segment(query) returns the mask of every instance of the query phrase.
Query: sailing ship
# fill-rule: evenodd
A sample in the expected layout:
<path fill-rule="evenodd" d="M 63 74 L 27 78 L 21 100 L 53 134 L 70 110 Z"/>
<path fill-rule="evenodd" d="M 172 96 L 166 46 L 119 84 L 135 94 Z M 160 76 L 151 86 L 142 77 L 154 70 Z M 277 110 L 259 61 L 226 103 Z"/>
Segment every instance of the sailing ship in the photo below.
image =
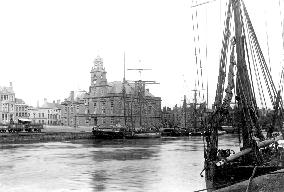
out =
<path fill-rule="evenodd" d="M 123 114 L 119 114 L 119 117 L 125 121 L 114 124 L 107 125 L 103 124 L 100 126 L 95 124 L 92 131 L 95 138 L 106 139 L 122 139 L 151 138 L 156 138 L 161 136 L 160 132 L 157 128 L 143 125 L 143 122 L 147 122 L 148 118 L 154 118 L 156 119 L 160 117 L 156 115 L 153 117 L 149 115 L 145 114 L 145 106 L 150 107 L 155 107 L 156 102 L 160 102 L 160 98 L 157 98 L 150 94 L 148 90 L 145 89 L 145 84 L 158 84 L 153 81 L 144 81 L 140 80 L 132 82 L 126 81 L 125 76 L 125 55 L 124 58 L 124 75 L 122 84 L 119 82 L 117 87 L 121 86 L 121 88 L 118 96 L 122 98 L 122 104 Z M 139 119 L 139 126 L 137 126 L 137 119 Z M 156 111 L 156 109 L 150 111 Z M 141 68 L 137 70 L 142 70 Z M 144 104 L 147 103 L 147 105 Z"/>
<path fill-rule="evenodd" d="M 146 98 L 145 95 L 146 90 L 145 87 L 146 84 L 159 84 L 154 81 L 144 81 L 140 79 L 141 80 L 135 81 L 134 82 L 135 88 L 134 93 L 131 97 L 130 106 L 130 127 L 129 125 L 127 131 L 125 134 L 125 138 L 130 139 L 140 139 L 153 138 L 157 138 L 161 137 L 161 133 L 159 129 L 153 126 L 145 126 L 143 123 L 143 119 L 147 121 L 147 114 L 145 114 L 144 104 L 150 104 Z M 135 126 L 135 123 L 133 119 L 138 115 L 134 114 L 133 113 L 133 101 L 135 98 L 138 102 L 139 106 L 138 105 L 139 110 L 138 114 L 139 120 L 139 126 Z M 123 90 L 124 98 L 126 98 L 126 95 L 125 84 L 129 84 L 130 81 L 126 81 L 125 79 L 125 75 L 124 74 L 123 86 Z M 126 100 L 124 100 L 124 114 L 125 124 L 127 124 L 127 119 L 128 115 L 126 113 Z M 142 70 L 149 70 L 147 69 L 127 69 L 130 70 L 137 70 L 141 73 Z"/>
<path fill-rule="evenodd" d="M 209 191 L 222 188 L 247 179 L 268 173 L 283 168 L 284 162 L 283 157 L 284 153 L 282 148 L 278 148 L 278 141 L 283 138 L 282 122 L 276 131 L 275 121 L 280 119 L 283 109 L 283 103 L 280 95 L 280 91 L 276 91 L 270 72 L 263 55 L 246 7 L 243 0 L 229 0 L 226 14 L 225 29 L 223 35 L 218 81 L 213 113 L 209 117 L 207 122 L 205 134 L 205 143 L 204 156 L 205 160 L 204 167 L 206 183 Z M 240 131 L 240 152 L 236 153 L 229 149 L 220 149 L 218 146 L 218 130 L 221 128 L 223 119 L 228 115 L 228 109 L 234 95 L 235 97 L 237 108 L 236 112 L 238 117 L 237 126 Z M 257 102 L 261 101 L 268 96 L 274 108 L 274 113 L 273 122 L 267 131 L 267 135 L 263 135 L 259 121 L 259 115 Z M 229 53 L 230 55 L 229 59 L 226 58 Z M 225 82 L 228 83 L 225 90 Z"/>

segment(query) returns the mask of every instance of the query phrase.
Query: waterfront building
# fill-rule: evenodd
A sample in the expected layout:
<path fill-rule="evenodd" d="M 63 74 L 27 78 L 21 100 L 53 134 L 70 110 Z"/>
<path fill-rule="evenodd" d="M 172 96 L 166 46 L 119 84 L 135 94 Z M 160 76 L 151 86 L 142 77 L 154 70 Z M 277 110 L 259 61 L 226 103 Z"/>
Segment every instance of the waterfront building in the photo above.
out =
<path fill-rule="evenodd" d="M 0 87 L 0 123 L 9 123 L 11 119 L 14 120 L 15 118 L 15 95 L 12 84 L 10 81 L 10 86 L 8 87 Z"/>
<path fill-rule="evenodd" d="M 57 102 L 53 101 L 52 103 L 48 102 L 47 99 L 44 99 L 44 103 L 39 109 L 44 112 L 46 118 L 46 122 L 44 122 L 48 125 L 61 125 L 62 123 L 62 112 L 60 102 L 60 100 L 57 100 Z"/>
<path fill-rule="evenodd" d="M 99 56 L 94 60 L 94 65 L 91 70 L 91 84 L 89 88 L 89 92 L 85 94 L 83 99 L 77 104 L 83 108 L 77 112 L 77 119 L 84 125 L 91 126 L 95 125 L 106 126 L 116 125 L 119 124 L 123 126 L 134 127 L 161 127 L 161 97 L 156 97 L 149 92 L 149 89 L 145 89 L 145 82 L 141 81 L 131 82 L 123 81 L 107 82 L 106 71 L 103 65 L 103 59 Z"/>
<path fill-rule="evenodd" d="M 60 125 L 62 124 L 61 115 L 61 107 L 59 99 L 56 104 L 56 102 L 54 100 L 53 103 L 51 103 L 47 102 L 47 99 L 44 99 L 44 103 L 42 106 L 38 107 L 29 107 L 28 110 L 28 118 L 34 123 L 36 123 L 48 125 Z"/>
<path fill-rule="evenodd" d="M 61 103 L 62 117 L 62 123 L 63 125 L 75 127 L 80 126 L 96 126 L 94 125 L 108 126 L 120 124 L 125 127 L 125 123 L 129 128 L 130 126 L 137 127 L 161 127 L 161 97 L 156 97 L 149 92 L 149 89 L 145 89 L 145 84 L 143 81 L 129 82 L 113 81 L 115 82 L 108 82 L 106 76 L 106 71 L 103 65 L 103 59 L 99 56 L 94 60 L 94 65 L 91 70 L 91 84 L 88 92 L 81 90 L 75 92 L 71 91 L 70 96 Z"/>
<path fill-rule="evenodd" d="M 29 106 L 26 104 L 25 103 L 22 99 L 15 98 L 15 116 L 14 121 L 16 121 L 21 118 L 28 118 L 28 112 Z"/>
<path fill-rule="evenodd" d="M 70 92 L 70 96 L 64 100 L 65 101 L 61 103 L 62 117 L 62 124 L 66 126 L 71 126 L 73 127 L 89 125 L 89 121 L 87 117 L 84 116 L 84 114 L 87 114 L 88 108 L 87 110 L 86 100 L 85 98 L 87 93 L 85 92 L 87 91 L 80 90 L 75 93 L 76 92 L 72 91 Z"/>
<path fill-rule="evenodd" d="M 162 114 L 162 124 L 164 128 L 170 127 L 171 128 L 178 127 L 182 127 L 183 123 L 182 119 L 183 117 L 183 111 L 182 107 L 177 107 L 179 106 L 175 105 L 172 110 L 170 107 L 163 107 Z"/>

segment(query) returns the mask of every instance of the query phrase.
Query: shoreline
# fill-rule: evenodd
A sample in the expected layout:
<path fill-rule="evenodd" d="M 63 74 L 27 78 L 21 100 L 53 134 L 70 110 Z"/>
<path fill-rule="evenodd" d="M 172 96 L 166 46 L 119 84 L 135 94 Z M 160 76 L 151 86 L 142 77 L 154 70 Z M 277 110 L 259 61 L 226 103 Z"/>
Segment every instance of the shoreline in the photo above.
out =
<path fill-rule="evenodd" d="M 19 133 L 5 134 L 1 134 L 0 137 L 0 144 L 11 144 L 28 143 L 39 142 L 58 141 L 78 140 L 81 139 L 92 139 L 94 138 L 92 132 L 50 132 L 48 133 Z"/>
<path fill-rule="evenodd" d="M 34 132 L 30 133 L 25 132 L 13 133 L 1 133 L 0 136 L 0 144 L 14 144 L 29 143 L 40 142 L 61 141 L 75 140 L 84 139 L 94 139 L 93 134 L 91 131 L 91 127 L 78 127 L 78 128 L 62 126 L 47 126 L 39 133 Z"/>

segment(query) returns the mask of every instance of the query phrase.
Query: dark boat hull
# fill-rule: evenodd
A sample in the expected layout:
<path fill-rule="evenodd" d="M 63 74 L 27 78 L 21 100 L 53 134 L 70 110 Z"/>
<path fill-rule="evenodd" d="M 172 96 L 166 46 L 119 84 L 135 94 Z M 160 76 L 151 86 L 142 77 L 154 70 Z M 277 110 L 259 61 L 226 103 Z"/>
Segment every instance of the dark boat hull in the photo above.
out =
<path fill-rule="evenodd" d="M 123 131 L 113 131 L 97 130 L 93 130 L 92 132 L 95 138 L 100 139 L 122 139 L 126 136 L 125 135 Z"/>
<path fill-rule="evenodd" d="M 191 132 L 190 131 L 189 136 L 202 136 L 204 134 L 201 132 Z"/>
<path fill-rule="evenodd" d="M 176 137 L 185 136 L 189 136 L 189 132 L 185 130 L 175 129 L 165 129 L 161 131 L 161 136 L 166 137 Z"/>
<path fill-rule="evenodd" d="M 140 139 L 155 138 L 159 138 L 161 137 L 161 133 L 157 132 L 142 132 L 140 133 L 136 133 L 126 134 L 125 137 L 127 139 Z"/>
<path fill-rule="evenodd" d="M 233 164 L 231 164 L 223 166 L 218 167 L 213 163 L 207 163 L 205 171 L 206 187 L 209 191 L 211 191 L 223 188 L 243 181 L 247 180 L 252 176 L 254 168 L 256 167 L 252 166 L 241 166 Z M 281 166 L 259 166 L 261 167 L 257 167 L 254 176 L 255 177 L 269 173 L 284 168 Z"/>

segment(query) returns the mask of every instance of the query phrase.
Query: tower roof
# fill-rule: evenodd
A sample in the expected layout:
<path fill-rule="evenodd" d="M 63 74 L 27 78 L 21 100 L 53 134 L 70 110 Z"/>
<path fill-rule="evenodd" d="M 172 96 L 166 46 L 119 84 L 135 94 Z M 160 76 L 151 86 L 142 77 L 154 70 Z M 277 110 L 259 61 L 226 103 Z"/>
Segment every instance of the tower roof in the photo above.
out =
<path fill-rule="evenodd" d="M 103 66 L 103 60 L 99 55 L 95 58 L 94 63 L 94 69 L 97 70 L 105 70 Z"/>

